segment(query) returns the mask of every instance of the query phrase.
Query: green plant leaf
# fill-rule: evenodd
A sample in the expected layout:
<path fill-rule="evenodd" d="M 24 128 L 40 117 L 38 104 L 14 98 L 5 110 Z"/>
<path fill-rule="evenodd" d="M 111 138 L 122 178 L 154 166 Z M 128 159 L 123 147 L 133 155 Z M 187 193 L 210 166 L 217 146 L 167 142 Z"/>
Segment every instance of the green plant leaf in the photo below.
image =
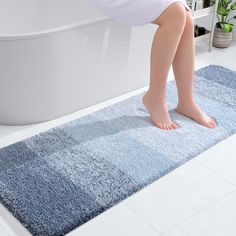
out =
<path fill-rule="evenodd" d="M 225 5 L 227 5 L 233 1 L 231 0 L 222 0 Z"/>
<path fill-rule="evenodd" d="M 234 10 L 236 10 L 236 2 L 233 2 L 231 5 L 231 9 Z"/>
<path fill-rule="evenodd" d="M 225 23 L 220 23 L 221 27 L 224 32 L 228 33 L 232 31 L 233 27 L 231 24 Z"/>
<path fill-rule="evenodd" d="M 223 16 L 229 15 L 228 14 L 228 9 L 227 9 L 221 4 L 218 5 L 217 13 Z"/>

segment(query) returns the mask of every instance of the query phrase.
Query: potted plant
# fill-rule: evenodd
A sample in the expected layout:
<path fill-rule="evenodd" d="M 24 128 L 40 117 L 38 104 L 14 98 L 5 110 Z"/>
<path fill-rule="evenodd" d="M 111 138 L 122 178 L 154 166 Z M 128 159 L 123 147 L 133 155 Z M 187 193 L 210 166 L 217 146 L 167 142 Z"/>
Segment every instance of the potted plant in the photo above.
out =
<path fill-rule="evenodd" d="M 233 32 L 232 32 L 234 24 L 230 22 L 231 20 L 236 19 L 236 15 L 229 19 L 227 19 L 229 15 L 232 11 L 236 10 L 236 2 L 231 0 L 219 0 L 217 10 L 217 15 L 218 21 L 215 26 L 213 40 L 213 46 L 221 48 L 224 48 L 230 46 L 233 36 Z M 215 4 L 216 0 L 211 0 L 212 3 Z"/>

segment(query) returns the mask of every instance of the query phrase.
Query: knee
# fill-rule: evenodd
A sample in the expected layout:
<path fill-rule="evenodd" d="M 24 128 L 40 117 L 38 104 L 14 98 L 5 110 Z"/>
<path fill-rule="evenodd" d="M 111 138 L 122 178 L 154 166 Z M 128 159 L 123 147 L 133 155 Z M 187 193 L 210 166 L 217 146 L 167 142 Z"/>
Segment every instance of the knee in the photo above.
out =
<path fill-rule="evenodd" d="M 162 25 L 171 30 L 172 32 L 177 33 L 182 33 L 186 25 L 186 20 L 187 16 L 186 15 L 186 11 L 185 7 L 182 3 L 178 2 L 175 2 L 171 4 L 169 11 L 169 13 L 165 21 L 162 22 Z"/>

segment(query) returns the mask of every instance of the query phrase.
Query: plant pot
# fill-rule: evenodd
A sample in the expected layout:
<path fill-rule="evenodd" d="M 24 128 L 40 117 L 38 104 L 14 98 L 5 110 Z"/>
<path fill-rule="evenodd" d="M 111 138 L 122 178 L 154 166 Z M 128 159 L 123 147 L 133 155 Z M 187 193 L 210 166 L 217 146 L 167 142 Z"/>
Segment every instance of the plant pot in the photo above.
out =
<path fill-rule="evenodd" d="M 214 46 L 218 48 L 225 48 L 230 46 L 232 41 L 233 35 L 233 33 L 231 32 L 225 32 L 220 28 L 216 26 L 218 25 L 215 25 L 214 33 L 213 38 L 213 46 Z"/>

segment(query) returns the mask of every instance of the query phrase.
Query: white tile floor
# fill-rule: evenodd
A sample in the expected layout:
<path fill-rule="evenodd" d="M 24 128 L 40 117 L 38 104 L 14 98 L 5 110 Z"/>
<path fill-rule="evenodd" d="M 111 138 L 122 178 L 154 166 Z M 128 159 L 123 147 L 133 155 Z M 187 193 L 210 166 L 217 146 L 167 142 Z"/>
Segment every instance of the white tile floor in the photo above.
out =
<path fill-rule="evenodd" d="M 201 154 L 142 190 L 75 230 L 68 234 L 68 236 L 145 236 L 156 236 L 160 235 L 167 236 L 236 236 L 236 161 L 236 135 L 234 135 Z M 14 127 L 0 126 L 0 147 L 13 143 L 17 141 L 31 136 L 37 133 L 81 116 L 139 93 L 145 89 L 146 87 L 119 97 L 61 118 L 56 120 L 39 124 L 19 127 Z M 230 48 L 222 49 L 213 48 L 211 54 L 207 50 L 207 46 L 205 43 L 196 46 L 196 64 L 195 69 L 203 67 L 209 64 L 218 64 L 236 70 L 235 58 L 236 52 L 236 44 L 235 40 Z M 30 234 L 23 227 L 4 207 L 0 205 L 0 236 L 29 236 Z M 172 70 L 170 71 L 169 80 L 174 78 Z"/>

